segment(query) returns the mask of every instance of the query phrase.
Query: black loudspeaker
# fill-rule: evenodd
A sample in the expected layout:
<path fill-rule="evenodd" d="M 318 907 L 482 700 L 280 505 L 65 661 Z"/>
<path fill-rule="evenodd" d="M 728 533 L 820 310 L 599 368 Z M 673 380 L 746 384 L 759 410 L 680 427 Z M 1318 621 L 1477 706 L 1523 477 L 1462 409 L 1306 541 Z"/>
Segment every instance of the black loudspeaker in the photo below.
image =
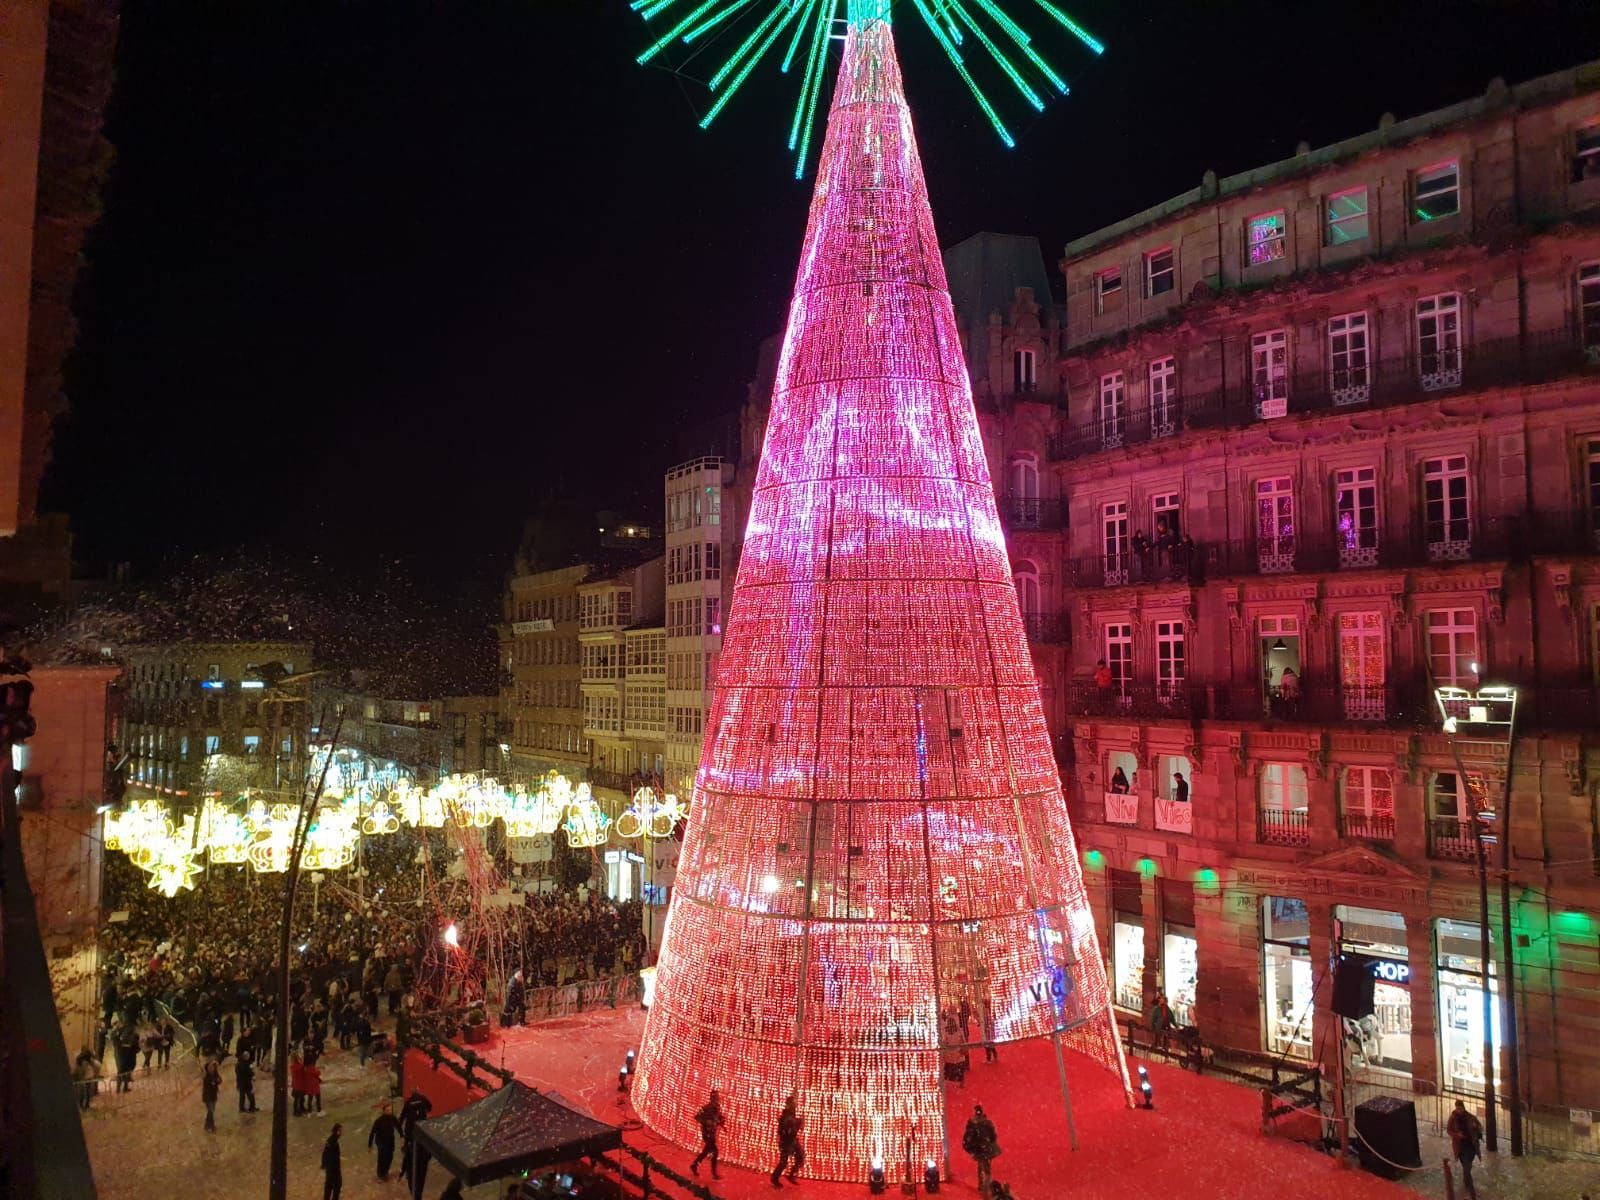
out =
<path fill-rule="evenodd" d="M 1402 1168 L 1420 1168 L 1422 1164 L 1414 1103 L 1391 1096 L 1378 1096 L 1356 1105 L 1354 1122 L 1362 1165 L 1369 1171 L 1391 1179 L 1400 1178 Z"/>
<path fill-rule="evenodd" d="M 1334 1013 L 1356 1020 L 1374 1013 L 1375 960 L 1361 955 L 1341 955 L 1335 970 L 1332 1009 Z"/>

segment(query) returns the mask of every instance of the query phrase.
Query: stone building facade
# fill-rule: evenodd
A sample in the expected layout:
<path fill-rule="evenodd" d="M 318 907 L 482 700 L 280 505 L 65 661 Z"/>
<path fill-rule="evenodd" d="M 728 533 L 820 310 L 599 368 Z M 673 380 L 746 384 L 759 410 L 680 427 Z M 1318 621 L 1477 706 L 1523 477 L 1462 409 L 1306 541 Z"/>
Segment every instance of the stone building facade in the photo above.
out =
<path fill-rule="evenodd" d="M 1357 951 L 1377 960 L 1376 1013 L 1350 1032 L 1351 1067 L 1366 1082 L 1444 1094 L 1481 1092 L 1482 988 L 1503 983 L 1481 960 L 1472 807 L 1496 808 L 1508 773 L 1512 917 L 1522 1098 L 1541 1113 L 1600 1106 L 1600 963 L 1597 792 L 1600 782 L 1600 63 L 1399 122 L 1387 117 L 1376 131 L 1201 187 L 1066 246 L 1064 314 L 1024 283 L 964 333 L 1021 598 L 1094 895 L 1118 1002 L 1137 1018 L 1160 992 L 1211 1043 L 1331 1061 L 1340 1036 L 1330 1009 L 1333 955 Z M 1493 738 L 1445 735 L 1433 690 L 1494 684 L 1519 689 L 1513 761 Z M 1493 959 L 1503 964 L 1496 902 Z"/>

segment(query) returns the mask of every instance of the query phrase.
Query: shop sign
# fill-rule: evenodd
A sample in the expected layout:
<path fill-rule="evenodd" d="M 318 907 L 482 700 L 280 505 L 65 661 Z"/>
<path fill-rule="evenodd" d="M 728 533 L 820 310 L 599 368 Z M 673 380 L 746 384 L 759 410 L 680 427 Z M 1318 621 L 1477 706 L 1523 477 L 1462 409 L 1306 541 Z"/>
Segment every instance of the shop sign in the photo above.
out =
<path fill-rule="evenodd" d="M 1409 984 L 1410 970 L 1408 963 L 1396 960 L 1380 958 L 1373 960 L 1373 973 L 1376 979 L 1400 986 L 1405 986 Z"/>

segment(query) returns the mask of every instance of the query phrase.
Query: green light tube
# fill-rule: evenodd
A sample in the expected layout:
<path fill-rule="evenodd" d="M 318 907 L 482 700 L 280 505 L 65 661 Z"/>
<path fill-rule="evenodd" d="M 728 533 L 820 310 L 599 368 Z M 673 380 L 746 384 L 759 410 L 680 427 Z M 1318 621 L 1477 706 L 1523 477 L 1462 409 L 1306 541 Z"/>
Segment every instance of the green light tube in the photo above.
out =
<path fill-rule="evenodd" d="M 980 7 L 985 11 L 1015 40 L 1022 51 L 1039 71 L 1048 79 L 1061 95 L 1069 94 L 1068 85 L 1032 47 L 1030 36 L 991 0 L 976 0 Z"/>
<path fill-rule="evenodd" d="M 796 167 L 796 179 L 803 177 L 810 144 L 815 125 L 816 112 L 822 89 L 822 77 L 825 70 L 826 50 L 834 11 L 830 4 L 823 11 L 818 22 L 815 45 L 817 56 L 817 63 L 799 148 Z"/>
<path fill-rule="evenodd" d="M 993 59 L 1010 78 L 1019 91 L 1037 111 L 1043 111 L 1044 102 L 1021 75 L 1010 60 L 983 30 L 959 0 L 951 0 L 952 8 L 974 34 Z"/>
<path fill-rule="evenodd" d="M 793 0 L 782 0 L 752 32 L 745 41 L 712 77 L 708 85 L 715 91 L 728 76 L 740 68 L 751 48 L 755 46 L 776 22 L 779 29 L 794 13 Z M 740 83 L 747 76 L 748 72 L 744 71 L 737 76 Z M 754 56 L 757 61 L 765 51 L 765 46 Z"/>
<path fill-rule="evenodd" d="M 637 65 L 644 65 L 707 12 L 723 0 L 705 0 L 698 7 L 640 55 L 636 59 Z M 663 6 L 675 2 L 675 0 L 665 0 Z"/>
<path fill-rule="evenodd" d="M 809 26 L 813 32 L 800 92 L 796 104 L 788 142 L 788 149 L 794 152 L 800 137 L 801 128 L 812 90 L 819 86 L 819 77 L 828 28 L 832 20 L 832 7 L 818 13 L 818 8 L 825 0 L 816 0 L 809 22 L 803 23 L 802 28 Z M 826 0 L 830 6 L 834 0 Z"/>
<path fill-rule="evenodd" d="M 787 24 L 799 14 L 798 0 L 794 6 L 776 8 L 757 30 L 758 34 L 770 25 L 771 29 L 764 40 L 754 53 L 749 55 L 729 86 L 699 124 L 704 130 L 726 105 L 782 33 Z M 734 60 L 730 60 L 712 81 L 713 89 L 717 86 Z M 734 57 L 740 57 L 744 51 L 741 47 L 741 52 Z"/>
<path fill-rule="evenodd" d="M 797 25 L 794 34 L 784 58 L 781 68 L 782 73 L 788 73 L 808 23 L 804 18 Z M 819 0 L 802 0 L 802 8 L 809 7 L 814 10 L 815 4 Z"/>
<path fill-rule="evenodd" d="M 1076 36 L 1094 53 L 1098 55 L 1104 52 L 1105 46 L 1085 30 L 1070 17 L 1047 0 L 1037 0 L 1041 7 Z"/>
<path fill-rule="evenodd" d="M 999 137 L 1008 148 L 1015 148 L 1015 142 L 986 96 L 971 75 L 954 46 L 939 27 L 934 16 L 928 9 L 924 0 L 912 0 L 919 12 L 946 52 L 956 70 L 968 87 L 980 108 L 988 118 Z"/>
<path fill-rule="evenodd" d="M 684 36 L 684 42 L 691 42 L 726 20 L 740 9 L 746 7 L 753 0 L 733 0 L 729 7 L 711 17 Z"/>

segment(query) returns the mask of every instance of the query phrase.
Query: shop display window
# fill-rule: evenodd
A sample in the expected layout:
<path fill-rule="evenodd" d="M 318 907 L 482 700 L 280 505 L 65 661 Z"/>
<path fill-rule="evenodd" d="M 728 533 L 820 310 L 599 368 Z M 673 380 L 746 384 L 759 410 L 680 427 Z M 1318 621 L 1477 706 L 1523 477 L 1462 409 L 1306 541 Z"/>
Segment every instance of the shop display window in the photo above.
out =
<path fill-rule="evenodd" d="M 1310 1058 L 1312 1049 L 1313 982 L 1309 946 L 1309 917 L 1304 902 L 1296 897 L 1270 897 L 1263 898 L 1263 992 L 1266 1046 L 1272 1052 Z"/>

